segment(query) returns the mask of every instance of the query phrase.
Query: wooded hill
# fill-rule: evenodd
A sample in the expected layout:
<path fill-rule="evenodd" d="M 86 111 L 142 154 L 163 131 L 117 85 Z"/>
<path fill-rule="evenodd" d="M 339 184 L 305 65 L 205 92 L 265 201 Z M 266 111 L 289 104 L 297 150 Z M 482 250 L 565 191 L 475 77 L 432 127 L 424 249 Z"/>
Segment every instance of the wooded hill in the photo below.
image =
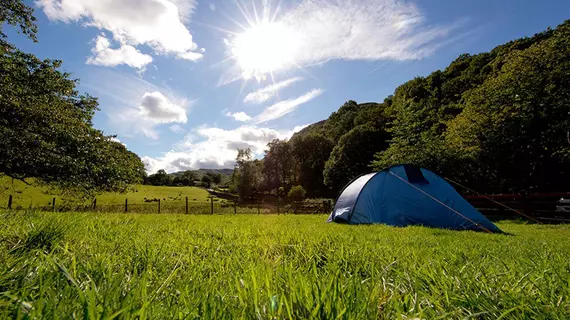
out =
<path fill-rule="evenodd" d="M 399 86 L 393 94 L 380 103 L 357 103 L 349 100 L 327 119 L 312 125 L 297 133 L 288 141 L 275 141 L 269 144 L 265 157 L 254 166 L 260 172 L 248 188 L 259 191 L 270 191 L 282 187 L 284 192 L 293 185 L 301 184 L 310 196 L 335 196 L 345 184 L 358 175 L 401 163 L 410 163 L 426 167 L 447 177 L 484 193 L 567 191 L 570 174 L 570 20 L 555 28 L 501 45 L 486 53 L 461 55 L 445 69 L 436 71 L 426 77 L 418 77 Z M 238 190 L 244 179 L 240 177 L 240 167 L 253 159 L 243 156 L 234 175 L 234 186 Z"/>

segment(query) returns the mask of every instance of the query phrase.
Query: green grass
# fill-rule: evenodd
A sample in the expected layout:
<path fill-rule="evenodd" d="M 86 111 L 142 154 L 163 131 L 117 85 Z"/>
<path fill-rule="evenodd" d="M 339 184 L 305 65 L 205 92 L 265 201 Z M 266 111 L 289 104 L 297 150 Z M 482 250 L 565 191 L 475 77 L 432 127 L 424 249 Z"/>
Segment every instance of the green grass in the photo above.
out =
<path fill-rule="evenodd" d="M 97 204 L 102 205 L 123 205 L 126 199 L 133 204 L 143 204 L 145 198 L 150 199 L 160 199 L 164 202 L 168 202 L 182 208 L 184 204 L 186 196 L 191 203 L 207 203 L 209 194 L 206 190 L 195 187 L 170 187 L 139 185 L 135 187 L 135 191 L 123 194 L 111 193 L 105 193 L 97 196 Z M 13 196 L 13 208 L 24 208 L 48 206 L 51 203 L 55 193 L 47 188 L 38 186 L 29 186 L 20 181 L 12 181 L 9 177 L 0 177 L 0 208 L 7 208 L 9 194 Z M 56 204 L 63 204 L 64 200 L 60 196 L 56 196 Z"/>
<path fill-rule="evenodd" d="M 0 318 L 45 318 L 198 319 L 303 319 L 307 318 L 328 319 L 408 319 L 413 318 L 438 319 L 568 319 L 570 315 L 570 225 L 553 226 L 500 223 L 499 227 L 515 236 L 441 230 L 418 227 L 394 228 L 380 225 L 368 226 L 352 226 L 324 223 L 326 216 L 205 216 L 4 212 L 0 212 Z"/>

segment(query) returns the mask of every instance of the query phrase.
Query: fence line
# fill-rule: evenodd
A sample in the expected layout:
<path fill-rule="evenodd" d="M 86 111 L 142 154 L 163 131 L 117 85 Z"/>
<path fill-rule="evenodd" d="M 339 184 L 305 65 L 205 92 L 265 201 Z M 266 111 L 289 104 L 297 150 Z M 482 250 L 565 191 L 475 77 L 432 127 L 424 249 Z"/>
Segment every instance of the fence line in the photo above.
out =
<path fill-rule="evenodd" d="M 48 205 L 29 207 L 17 206 L 15 198 L 10 193 L 7 200 L 7 209 L 23 209 L 32 208 L 37 210 L 54 212 L 59 211 L 97 212 L 118 213 L 162 213 L 187 214 L 306 214 L 330 213 L 332 209 L 332 200 L 326 200 L 317 202 L 313 201 L 296 202 L 278 201 L 265 202 L 261 201 L 240 202 L 236 200 L 224 199 L 210 197 L 208 202 L 190 202 L 188 197 L 162 201 L 161 199 L 145 200 L 145 202 L 132 202 L 127 196 L 123 204 L 98 204 L 96 198 L 88 205 L 75 205 L 63 203 L 58 204 L 53 196 Z M 497 201 L 504 205 L 517 210 L 533 218 L 543 222 L 570 222 L 570 193 L 544 193 L 537 194 L 464 195 L 465 199 L 486 216 L 492 218 L 502 218 L 509 219 L 517 217 L 517 215 L 493 201 Z"/>
<path fill-rule="evenodd" d="M 479 211 L 487 217 L 500 219 L 503 218 L 507 219 L 520 218 L 521 216 L 510 210 L 504 207 L 511 208 L 523 213 L 525 215 L 542 222 L 556 223 L 557 222 L 566 223 L 570 222 L 570 201 L 565 199 L 570 199 L 570 193 L 536 193 L 534 194 L 510 194 L 488 195 L 473 195 L 465 196 L 465 199 Z"/>
<path fill-rule="evenodd" d="M 137 202 L 129 201 L 129 197 L 125 198 L 124 204 L 117 203 L 111 204 L 98 204 L 96 197 L 90 204 L 69 204 L 63 203 L 57 206 L 55 196 L 48 206 L 30 206 L 29 208 L 43 211 L 62 212 L 90 212 L 113 213 L 130 213 L 201 214 L 288 214 L 314 214 L 329 213 L 332 209 L 332 200 L 327 200 L 316 202 L 307 201 L 305 202 L 284 202 L 280 201 L 274 202 L 255 201 L 243 202 L 226 200 L 210 197 L 208 202 L 189 202 L 189 198 L 185 196 L 184 200 L 161 201 L 161 199 L 154 199 L 151 201 Z M 27 209 L 21 206 L 14 208 L 14 203 L 12 195 L 9 195 L 7 209 Z"/>

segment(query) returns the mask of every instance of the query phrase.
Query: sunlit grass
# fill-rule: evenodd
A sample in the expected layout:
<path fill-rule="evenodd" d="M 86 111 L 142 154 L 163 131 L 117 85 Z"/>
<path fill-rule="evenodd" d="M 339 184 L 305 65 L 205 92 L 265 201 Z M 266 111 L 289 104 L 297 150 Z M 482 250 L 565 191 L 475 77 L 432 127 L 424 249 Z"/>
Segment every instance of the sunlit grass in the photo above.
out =
<path fill-rule="evenodd" d="M 114 193 L 106 193 L 96 196 L 98 205 L 124 205 L 125 198 L 132 204 L 143 204 L 145 199 L 160 199 L 180 208 L 184 208 L 185 197 L 188 197 L 191 203 L 198 203 L 202 204 L 208 201 L 208 192 L 203 189 L 195 187 L 179 187 L 159 186 L 137 185 L 133 191 L 124 194 Z M 49 207 L 52 202 L 53 197 L 55 196 L 57 205 L 64 205 L 66 201 L 62 197 L 45 187 L 41 187 L 36 185 L 27 185 L 21 182 L 4 176 L 0 178 L 0 208 L 7 208 L 9 194 L 13 197 L 12 208 Z"/>
<path fill-rule="evenodd" d="M 470 315 L 476 318 L 567 319 L 570 312 L 570 227 L 500 223 L 499 227 L 515 236 L 441 230 L 417 227 L 395 228 L 384 226 L 350 226 L 324 223 L 325 216 L 267 216 L 247 215 L 205 216 L 0 212 L 0 318 L 46 317 L 127 318 L 184 318 L 231 319 L 240 318 L 285 319 L 317 318 L 322 319 L 462 318 Z"/>

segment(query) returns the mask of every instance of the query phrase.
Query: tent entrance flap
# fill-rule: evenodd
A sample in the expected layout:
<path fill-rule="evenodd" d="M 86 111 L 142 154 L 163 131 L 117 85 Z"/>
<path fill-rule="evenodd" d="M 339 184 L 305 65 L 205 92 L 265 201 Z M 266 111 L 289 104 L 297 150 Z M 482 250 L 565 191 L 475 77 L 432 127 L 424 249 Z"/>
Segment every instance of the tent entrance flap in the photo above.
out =
<path fill-rule="evenodd" d="M 406 173 L 407 178 L 409 183 L 425 184 L 429 184 L 429 183 L 424 176 L 421 171 L 419 167 L 410 165 L 404 165 L 404 169 Z"/>

